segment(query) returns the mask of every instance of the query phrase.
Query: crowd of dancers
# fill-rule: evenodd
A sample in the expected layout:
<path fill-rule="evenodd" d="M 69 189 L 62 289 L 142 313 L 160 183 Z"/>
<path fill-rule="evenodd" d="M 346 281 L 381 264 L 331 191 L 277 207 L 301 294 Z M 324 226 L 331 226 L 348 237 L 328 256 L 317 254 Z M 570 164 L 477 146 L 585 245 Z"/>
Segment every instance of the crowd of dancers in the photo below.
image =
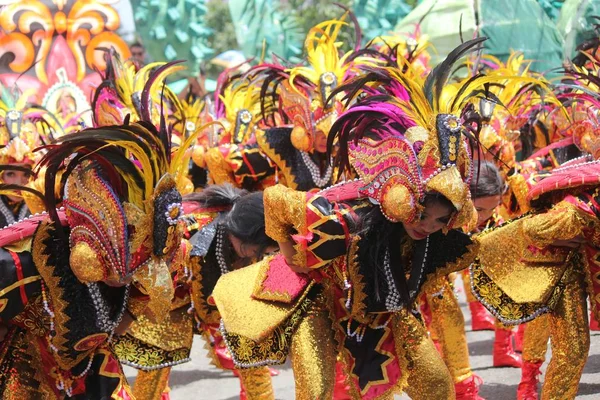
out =
<path fill-rule="evenodd" d="M 305 61 L 296 66 L 278 58 L 257 62 L 246 72 L 234 67 L 222 73 L 214 96 L 176 95 L 164 84 L 167 77 L 182 68 L 178 62 L 137 65 L 106 49 L 107 67 L 92 101 L 93 127 L 79 118 L 61 119 L 28 100 L 30 93 L 20 91 L 18 85 L 2 87 L 0 106 L 0 192 L 0 392 L 3 399 L 168 399 L 170 368 L 188 361 L 193 340 L 204 340 L 213 364 L 238 376 L 242 399 L 274 399 L 272 366 L 291 360 L 297 399 L 389 399 L 405 391 L 413 399 L 478 399 L 482 381 L 470 368 L 464 318 L 454 292 L 454 279 L 464 280 L 474 330 L 494 330 L 493 367 L 523 368 L 517 399 L 537 400 L 540 369 L 550 339 L 552 354 L 541 393 L 541 399 L 574 399 L 590 347 L 590 329 L 597 330 L 600 313 L 600 63 L 596 40 L 586 42 L 575 59 L 544 75 L 534 72 L 522 54 L 515 53 L 505 62 L 485 54 L 485 37 L 464 42 L 437 65 L 431 64 L 427 40 L 420 35 L 377 37 L 364 46 L 355 17 L 346 11 L 341 18 L 317 24 L 306 36 Z M 134 388 L 127 383 L 121 364 L 139 369 Z M 353 32 L 356 44 L 340 43 L 340 31 Z"/>

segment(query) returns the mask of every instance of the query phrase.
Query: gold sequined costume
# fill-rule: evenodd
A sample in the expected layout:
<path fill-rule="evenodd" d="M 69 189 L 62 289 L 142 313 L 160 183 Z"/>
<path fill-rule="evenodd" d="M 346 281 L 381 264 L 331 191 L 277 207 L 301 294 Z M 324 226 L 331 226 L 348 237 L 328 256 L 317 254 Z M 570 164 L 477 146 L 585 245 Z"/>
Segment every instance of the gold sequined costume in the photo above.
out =
<path fill-rule="evenodd" d="M 575 196 L 567 195 L 563 200 L 546 212 L 527 215 L 504 226 L 481 234 L 478 240 L 481 244 L 481 251 L 478 262 L 471 267 L 471 275 L 477 296 L 487 308 L 505 323 L 521 323 L 532 319 L 546 312 L 551 334 L 552 355 L 542 392 L 542 399 L 569 399 L 575 397 L 589 348 L 589 336 L 586 297 L 594 298 L 598 286 L 595 282 L 594 272 L 598 267 L 593 262 L 599 235 L 597 201 L 598 189 L 581 192 Z M 555 240 L 568 240 L 581 234 L 590 242 L 579 251 L 550 246 Z M 541 340 L 536 347 L 540 350 L 544 347 Z M 596 313 L 597 309 L 596 301 L 591 301 Z M 505 244 L 502 248 L 497 247 L 498 242 Z M 586 168 L 594 169 L 596 164 Z"/>

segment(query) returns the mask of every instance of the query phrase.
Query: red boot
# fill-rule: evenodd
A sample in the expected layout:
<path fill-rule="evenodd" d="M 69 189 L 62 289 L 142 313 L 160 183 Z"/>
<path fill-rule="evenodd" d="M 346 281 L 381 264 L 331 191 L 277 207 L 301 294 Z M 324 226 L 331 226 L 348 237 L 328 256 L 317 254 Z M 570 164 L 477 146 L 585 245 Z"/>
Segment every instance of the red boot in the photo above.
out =
<path fill-rule="evenodd" d="M 274 369 L 269 367 L 268 370 L 269 368 L 270 375 L 271 377 L 276 376 L 278 376 L 280 374 L 278 370 Z"/>
<path fill-rule="evenodd" d="M 521 356 L 514 352 L 512 341 L 513 334 L 512 330 L 497 329 L 495 333 L 495 337 L 493 351 L 493 367 L 509 367 L 520 368 L 522 365 L 522 361 Z"/>
<path fill-rule="evenodd" d="M 526 324 L 522 324 L 520 325 L 519 325 L 518 329 L 515 335 L 515 351 L 522 353 L 523 349 L 523 346 L 524 336 L 526 328 Z"/>
<path fill-rule="evenodd" d="M 469 307 L 471 312 L 472 324 L 472 331 L 493 330 L 495 329 L 494 320 L 492 316 L 490 315 L 482 304 L 476 301 L 474 302 L 469 302 Z"/>
<path fill-rule="evenodd" d="M 524 361 L 522 368 L 522 376 L 521 381 L 518 386 L 517 399 L 520 400 L 538 400 L 538 388 L 539 376 L 541 373 L 540 369 L 543 361 L 533 362 Z"/>
<path fill-rule="evenodd" d="M 455 384 L 456 400 L 486 400 L 478 395 L 479 386 L 483 383 L 482 378 L 474 374 L 466 379 L 460 382 Z"/>

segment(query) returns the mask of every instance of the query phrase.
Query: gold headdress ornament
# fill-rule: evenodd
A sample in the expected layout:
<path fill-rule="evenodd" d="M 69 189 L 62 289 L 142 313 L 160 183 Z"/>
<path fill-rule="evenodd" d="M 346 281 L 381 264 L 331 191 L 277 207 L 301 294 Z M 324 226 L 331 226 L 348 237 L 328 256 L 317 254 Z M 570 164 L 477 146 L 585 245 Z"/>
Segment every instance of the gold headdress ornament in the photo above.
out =
<path fill-rule="evenodd" d="M 54 116 L 43 107 L 30 104 L 27 99 L 35 93 L 34 88 L 21 93 L 16 86 L 10 90 L 0 84 L 0 147 L 0 164 L 26 164 L 32 166 L 41 158 L 41 153 L 33 153 L 36 148 L 51 141 L 56 133 L 62 134 L 62 128 Z"/>
<path fill-rule="evenodd" d="M 284 70 L 290 77 L 280 86 L 280 94 L 283 111 L 292 122 L 294 126 L 291 138 L 295 147 L 304 151 L 312 150 L 315 132 L 320 131 L 327 134 L 342 108 L 339 98 L 331 96 L 334 90 L 352 75 L 358 72 L 357 65 L 361 63 L 377 63 L 373 59 L 366 57 L 351 58 L 358 49 L 360 41 L 360 29 L 354 15 L 348 11 L 339 19 L 326 21 L 317 25 L 310 30 L 305 41 L 308 66 L 298 66 Z M 344 20 L 348 15 L 353 20 L 357 38 L 355 49 L 340 56 L 338 35 L 342 27 L 348 25 Z"/>
<path fill-rule="evenodd" d="M 471 71 L 483 66 L 487 76 L 498 79 L 494 82 L 484 86 L 492 99 L 483 99 L 478 103 L 479 111 L 486 122 L 482 128 L 479 139 L 484 149 L 489 150 L 501 160 L 505 167 L 509 168 L 514 166 L 517 151 L 521 150 L 521 130 L 531 117 L 532 113 L 536 113 L 542 108 L 549 105 L 560 106 L 560 102 L 545 88 L 549 83 L 543 76 L 531 72 L 529 68 L 531 61 L 525 59 L 523 54 L 519 52 L 512 52 L 505 64 L 494 56 L 484 55 L 478 58 L 478 67 L 471 61 L 466 64 Z"/>
<path fill-rule="evenodd" d="M 237 144 L 245 142 L 251 135 L 256 125 L 262 119 L 260 102 L 261 100 L 260 85 L 253 82 L 241 75 L 235 75 L 220 87 L 218 94 L 218 100 L 215 105 L 217 116 L 226 128 L 226 135 L 229 135 L 229 142 Z"/>

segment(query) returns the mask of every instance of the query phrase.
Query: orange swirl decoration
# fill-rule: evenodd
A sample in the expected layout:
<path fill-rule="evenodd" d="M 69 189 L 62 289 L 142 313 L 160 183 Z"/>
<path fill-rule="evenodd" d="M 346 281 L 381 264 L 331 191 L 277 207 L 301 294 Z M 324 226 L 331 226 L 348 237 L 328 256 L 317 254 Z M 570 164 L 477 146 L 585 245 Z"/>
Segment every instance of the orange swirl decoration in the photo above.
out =
<path fill-rule="evenodd" d="M 106 0 L 0 0 L 1 9 L 0 14 L 0 81 L 6 86 L 11 87 L 17 80 L 20 90 L 35 89 L 35 97 L 29 99 L 47 107 L 51 112 L 61 114 L 60 108 L 64 108 L 64 102 L 56 102 L 57 92 L 67 92 L 63 97 L 72 99 L 71 103 L 76 104 L 76 110 L 61 113 L 64 118 L 61 122 L 67 125 L 73 122 L 73 116 L 88 109 L 92 91 L 102 81 L 96 70 L 103 71 L 106 67 L 103 53 L 99 48 L 114 48 L 122 59 L 128 59 L 130 55 L 127 44 L 115 33 L 121 23 L 117 12 Z"/>

